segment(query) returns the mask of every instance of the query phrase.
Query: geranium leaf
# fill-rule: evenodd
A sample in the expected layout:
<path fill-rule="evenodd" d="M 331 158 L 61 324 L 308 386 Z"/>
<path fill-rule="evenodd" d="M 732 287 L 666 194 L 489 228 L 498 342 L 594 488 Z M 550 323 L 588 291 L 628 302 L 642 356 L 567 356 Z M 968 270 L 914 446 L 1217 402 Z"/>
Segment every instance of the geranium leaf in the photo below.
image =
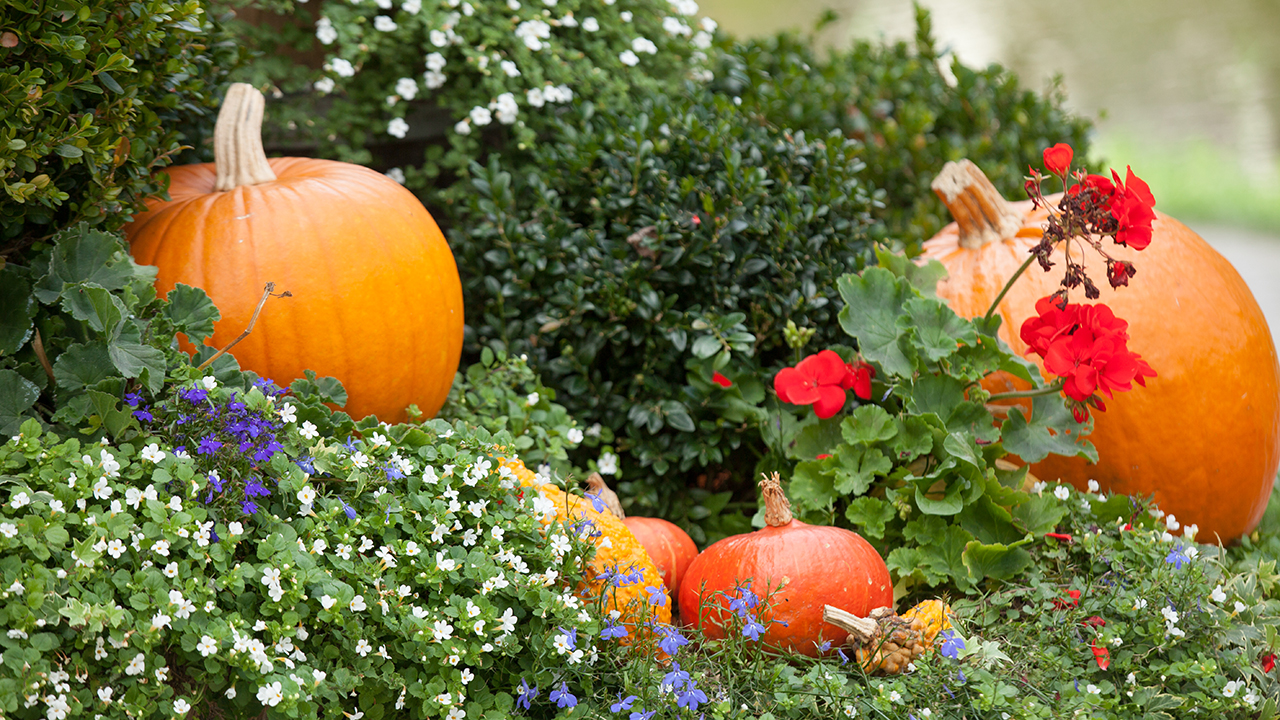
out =
<path fill-rule="evenodd" d="M 1096 463 L 1098 458 L 1096 448 L 1084 438 L 1092 429 L 1092 419 L 1082 424 L 1076 422 L 1059 397 L 1039 396 L 1034 399 L 1030 418 L 1026 417 L 1020 407 L 1012 407 L 1001 429 L 1004 448 L 1029 463 L 1039 462 L 1052 453 L 1069 457 L 1074 456 L 1084 457 Z"/>
<path fill-rule="evenodd" d="M 880 406 L 874 405 L 862 405 L 855 409 L 850 416 L 842 421 L 840 427 L 845 442 L 856 445 L 861 444 L 866 445 L 891 439 L 898 434 L 898 428 L 892 416 Z"/>
<path fill-rule="evenodd" d="M 198 345 L 213 334 L 215 321 L 221 318 L 220 312 L 203 289 L 179 283 L 167 295 L 168 303 L 163 311 L 178 331 L 184 333 L 192 343 Z"/>
<path fill-rule="evenodd" d="M 116 375 L 116 370 L 105 343 L 97 343 L 72 345 L 59 355 L 53 364 L 54 376 L 58 387 L 73 392 L 95 385 L 103 379 Z"/>
<path fill-rule="evenodd" d="M 55 248 L 51 257 L 48 272 L 38 283 L 35 292 L 41 303 L 52 304 L 59 298 L 65 285 L 82 283 L 95 285 L 108 290 L 121 290 L 138 274 L 119 237 L 83 226 L 77 226 L 60 233 L 55 237 Z"/>
<path fill-rule="evenodd" d="M 839 463 L 836 469 L 835 491 L 843 495 L 859 496 L 866 493 L 877 477 L 883 476 L 892 470 L 892 463 L 880 450 L 873 448 L 869 449 L 855 448 L 842 444 L 836 453 Z"/>
<path fill-rule="evenodd" d="M 878 266 L 887 269 L 896 276 L 904 278 L 926 298 L 935 298 L 937 283 L 948 275 L 946 268 L 941 262 L 931 258 L 923 265 L 919 265 L 915 260 L 878 246 L 875 250 Z"/>
<path fill-rule="evenodd" d="M 893 506 L 881 499 L 869 496 L 863 496 L 854 499 L 850 502 L 845 514 L 847 519 L 857 528 L 861 528 L 861 535 L 879 539 L 884 536 L 886 523 L 896 517 L 896 512 Z"/>
<path fill-rule="evenodd" d="M 840 443 L 842 434 L 842 425 L 840 419 L 836 418 L 819 419 L 815 422 L 803 427 L 795 436 L 794 443 L 788 449 L 788 455 L 796 459 L 810 460 L 815 458 L 819 455 L 829 453 Z"/>
<path fill-rule="evenodd" d="M 1045 495 L 1032 495 L 1030 499 L 1014 508 L 1011 513 L 1015 525 L 1019 527 L 1025 532 L 1037 536 L 1054 530 L 1067 512 L 1066 508 L 1055 499 Z"/>
<path fill-rule="evenodd" d="M 1024 533 L 1016 529 L 1013 525 L 1010 511 L 998 505 L 988 496 L 983 495 L 963 509 L 957 518 L 962 527 L 983 543 L 1010 544 L 1023 539 Z"/>
<path fill-rule="evenodd" d="M 887 373 L 903 376 L 910 376 L 915 368 L 898 342 L 903 332 L 897 321 L 904 312 L 904 304 L 917 295 L 907 282 L 897 280 L 889 270 L 873 267 L 864 271 L 862 275 L 844 274 L 837 282 L 837 288 L 845 304 L 839 314 L 839 321 L 846 333 L 855 338 L 864 357 L 878 363 Z"/>
<path fill-rule="evenodd" d="M 977 335 L 971 323 L 961 318 L 945 304 L 935 299 L 913 298 L 906 301 L 904 308 L 906 314 L 898 317 L 897 321 L 902 328 L 912 327 L 915 331 L 914 336 L 915 344 L 922 350 L 925 357 L 933 363 L 956 353 L 961 343 L 968 345 L 976 345 Z"/>
<path fill-rule="evenodd" d="M 38 305 L 31 293 L 31 287 L 25 280 L 11 273 L 0 274 L 0 355 L 10 355 L 22 348 L 34 333 L 33 318 L 35 317 Z"/>
<path fill-rule="evenodd" d="M 1015 576 L 1027 568 L 1033 562 L 1030 553 L 1021 547 L 1002 544 L 985 544 L 974 539 L 966 545 L 962 556 L 962 560 L 971 581 L 976 583 L 986 578 L 1007 579 Z"/>
<path fill-rule="evenodd" d="M 13 370 L 0 370 L 0 435 L 11 436 L 19 434 L 22 422 L 26 419 L 25 413 L 34 405 L 40 394 L 39 388 Z"/>
<path fill-rule="evenodd" d="M 61 304 L 63 309 L 78 320 L 85 321 L 96 331 L 103 334 L 112 332 L 124 317 L 130 313 L 122 301 L 106 289 L 93 283 L 80 283 L 64 286 Z"/>
<path fill-rule="evenodd" d="M 910 394 L 905 400 L 908 409 L 913 413 L 919 415 L 934 413 L 943 418 L 949 417 L 955 407 L 965 402 L 964 386 L 960 380 L 945 374 L 922 373 L 910 382 Z"/>

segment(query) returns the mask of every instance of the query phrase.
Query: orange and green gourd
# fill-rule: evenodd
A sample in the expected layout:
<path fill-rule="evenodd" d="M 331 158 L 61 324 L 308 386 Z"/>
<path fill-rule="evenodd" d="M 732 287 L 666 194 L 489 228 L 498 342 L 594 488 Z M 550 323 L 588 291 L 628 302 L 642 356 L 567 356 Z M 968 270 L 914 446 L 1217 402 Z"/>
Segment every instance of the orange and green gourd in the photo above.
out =
<path fill-rule="evenodd" d="M 535 489 L 554 504 L 556 517 L 543 519 L 543 523 L 561 522 L 568 524 L 588 519 L 601 534 L 595 539 L 596 550 L 583 584 L 574 592 L 588 602 L 606 594 L 604 612 L 615 610 L 621 614 L 619 622 L 627 626 L 633 637 L 638 627 L 646 622 L 669 624 L 671 620 L 671 602 L 657 568 L 635 536 L 613 513 L 596 511 L 588 499 L 564 491 L 553 484 L 540 482 L 535 473 L 527 468 L 520 459 L 510 458 L 502 460 L 502 466 L 510 469 L 522 486 Z M 608 574 L 618 569 L 626 573 L 633 565 L 644 576 L 641 582 L 618 586 L 608 581 Z M 657 588 L 663 599 L 661 606 L 649 603 L 651 595 L 647 587 Z"/>

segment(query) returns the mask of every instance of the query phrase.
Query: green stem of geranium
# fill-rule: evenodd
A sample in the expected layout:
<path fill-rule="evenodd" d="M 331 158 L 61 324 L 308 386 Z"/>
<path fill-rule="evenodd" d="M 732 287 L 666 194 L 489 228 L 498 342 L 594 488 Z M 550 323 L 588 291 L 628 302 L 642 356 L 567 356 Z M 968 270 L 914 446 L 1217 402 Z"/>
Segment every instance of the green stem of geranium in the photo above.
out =
<path fill-rule="evenodd" d="M 1023 391 L 1017 391 L 993 394 L 988 398 L 988 402 L 1001 400 L 1027 398 L 1057 394 L 1062 388 L 1064 384 L 1064 380 L 1060 378 L 1049 385 L 1041 388 Z"/>
<path fill-rule="evenodd" d="M 984 322 L 989 321 L 996 311 L 999 305 L 1014 283 L 1028 268 L 1037 257 L 1032 253 L 1007 281 L 999 294 L 994 300 L 984 316 Z"/>

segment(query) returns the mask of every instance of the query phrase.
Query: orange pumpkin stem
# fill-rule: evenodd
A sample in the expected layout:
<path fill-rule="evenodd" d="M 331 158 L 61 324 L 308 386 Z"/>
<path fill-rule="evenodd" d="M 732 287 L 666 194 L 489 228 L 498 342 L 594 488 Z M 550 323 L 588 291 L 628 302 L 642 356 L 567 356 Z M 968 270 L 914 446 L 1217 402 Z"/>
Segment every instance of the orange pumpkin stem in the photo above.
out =
<path fill-rule="evenodd" d="M 216 122 L 214 136 L 214 150 L 216 174 L 215 191 L 226 192 L 238 187 L 276 181 L 277 177 L 269 165 L 261 139 L 261 127 L 265 106 L 265 99 L 261 92 L 247 83 L 233 83 L 228 90 Z"/>
<path fill-rule="evenodd" d="M 981 170 L 968 159 L 958 161 L 946 163 L 941 171 L 931 183 L 931 187 L 946 206 L 958 225 L 959 231 L 958 243 L 962 248 L 975 249 L 988 243 L 1015 236 L 1022 224 L 1021 217 L 1012 208 Z"/>
<path fill-rule="evenodd" d="M 622 508 L 618 497 L 615 492 L 610 489 L 599 472 L 594 472 L 585 480 L 590 493 L 597 493 L 609 511 L 620 519 L 625 519 L 625 513 Z"/>
<path fill-rule="evenodd" d="M 778 527 L 785 526 L 793 520 L 789 501 L 786 497 L 781 487 L 779 474 L 775 472 L 771 477 L 767 476 L 761 481 L 760 485 L 765 505 L 765 520 L 767 525 L 771 527 Z"/>

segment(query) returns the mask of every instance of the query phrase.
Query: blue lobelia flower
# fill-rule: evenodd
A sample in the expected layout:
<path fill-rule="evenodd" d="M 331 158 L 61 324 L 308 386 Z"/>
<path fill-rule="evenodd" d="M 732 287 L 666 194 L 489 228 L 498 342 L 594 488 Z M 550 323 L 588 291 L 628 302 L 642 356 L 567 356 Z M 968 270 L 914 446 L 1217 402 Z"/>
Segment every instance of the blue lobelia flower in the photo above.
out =
<path fill-rule="evenodd" d="M 694 681 L 689 681 L 686 686 L 684 691 L 677 694 L 677 705 L 682 708 L 687 708 L 691 711 L 696 711 L 698 704 L 707 702 L 707 697 L 704 692 L 696 687 Z"/>
<path fill-rule="evenodd" d="M 663 636 L 659 643 L 659 647 L 666 653 L 673 656 L 677 653 L 679 648 L 685 645 L 689 642 L 677 628 L 670 626 L 665 626 L 658 631 Z"/>
<path fill-rule="evenodd" d="M 198 442 L 197 449 L 197 453 L 203 455 L 212 454 L 222 447 L 223 443 L 212 436 L 207 436 Z"/>
<path fill-rule="evenodd" d="M 566 682 L 562 682 L 560 688 L 554 689 L 549 695 L 549 699 L 556 702 L 557 707 L 564 708 L 571 708 L 576 706 L 578 701 L 576 697 L 570 693 Z"/>
<path fill-rule="evenodd" d="M 755 618 L 748 618 L 747 623 L 743 629 L 743 636 L 758 641 L 761 633 L 765 632 L 767 628 L 755 620 Z"/>
<path fill-rule="evenodd" d="M 530 687 L 525 679 L 521 679 L 521 684 L 518 690 L 518 695 L 516 705 L 526 710 L 530 708 L 531 701 L 538 696 L 539 691 L 537 686 Z"/>
<path fill-rule="evenodd" d="M 663 588 L 656 586 L 645 586 L 644 591 L 649 594 L 648 601 L 650 605 L 665 606 L 667 601 Z"/>
<path fill-rule="evenodd" d="M 635 700 L 638 699 L 636 695 L 630 695 L 623 699 L 620 692 L 618 695 L 619 701 L 611 705 L 610 708 L 611 712 L 621 712 L 630 709 Z"/>
<path fill-rule="evenodd" d="M 952 630 L 946 630 L 939 634 L 943 641 L 939 651 L 943 656 L 953 659 L 958 659 L 959 653 L 965 649 L 965 643 L 963 639 L 959 634 Z"/>
<path fill-rule="evenodd" d="M 1175 570 L 1181 570 L 1184 564 L 1189 564 L 1192 560 L 1179 543 L 1166 557 L 1166 563 L 1174 565 Z"/>

